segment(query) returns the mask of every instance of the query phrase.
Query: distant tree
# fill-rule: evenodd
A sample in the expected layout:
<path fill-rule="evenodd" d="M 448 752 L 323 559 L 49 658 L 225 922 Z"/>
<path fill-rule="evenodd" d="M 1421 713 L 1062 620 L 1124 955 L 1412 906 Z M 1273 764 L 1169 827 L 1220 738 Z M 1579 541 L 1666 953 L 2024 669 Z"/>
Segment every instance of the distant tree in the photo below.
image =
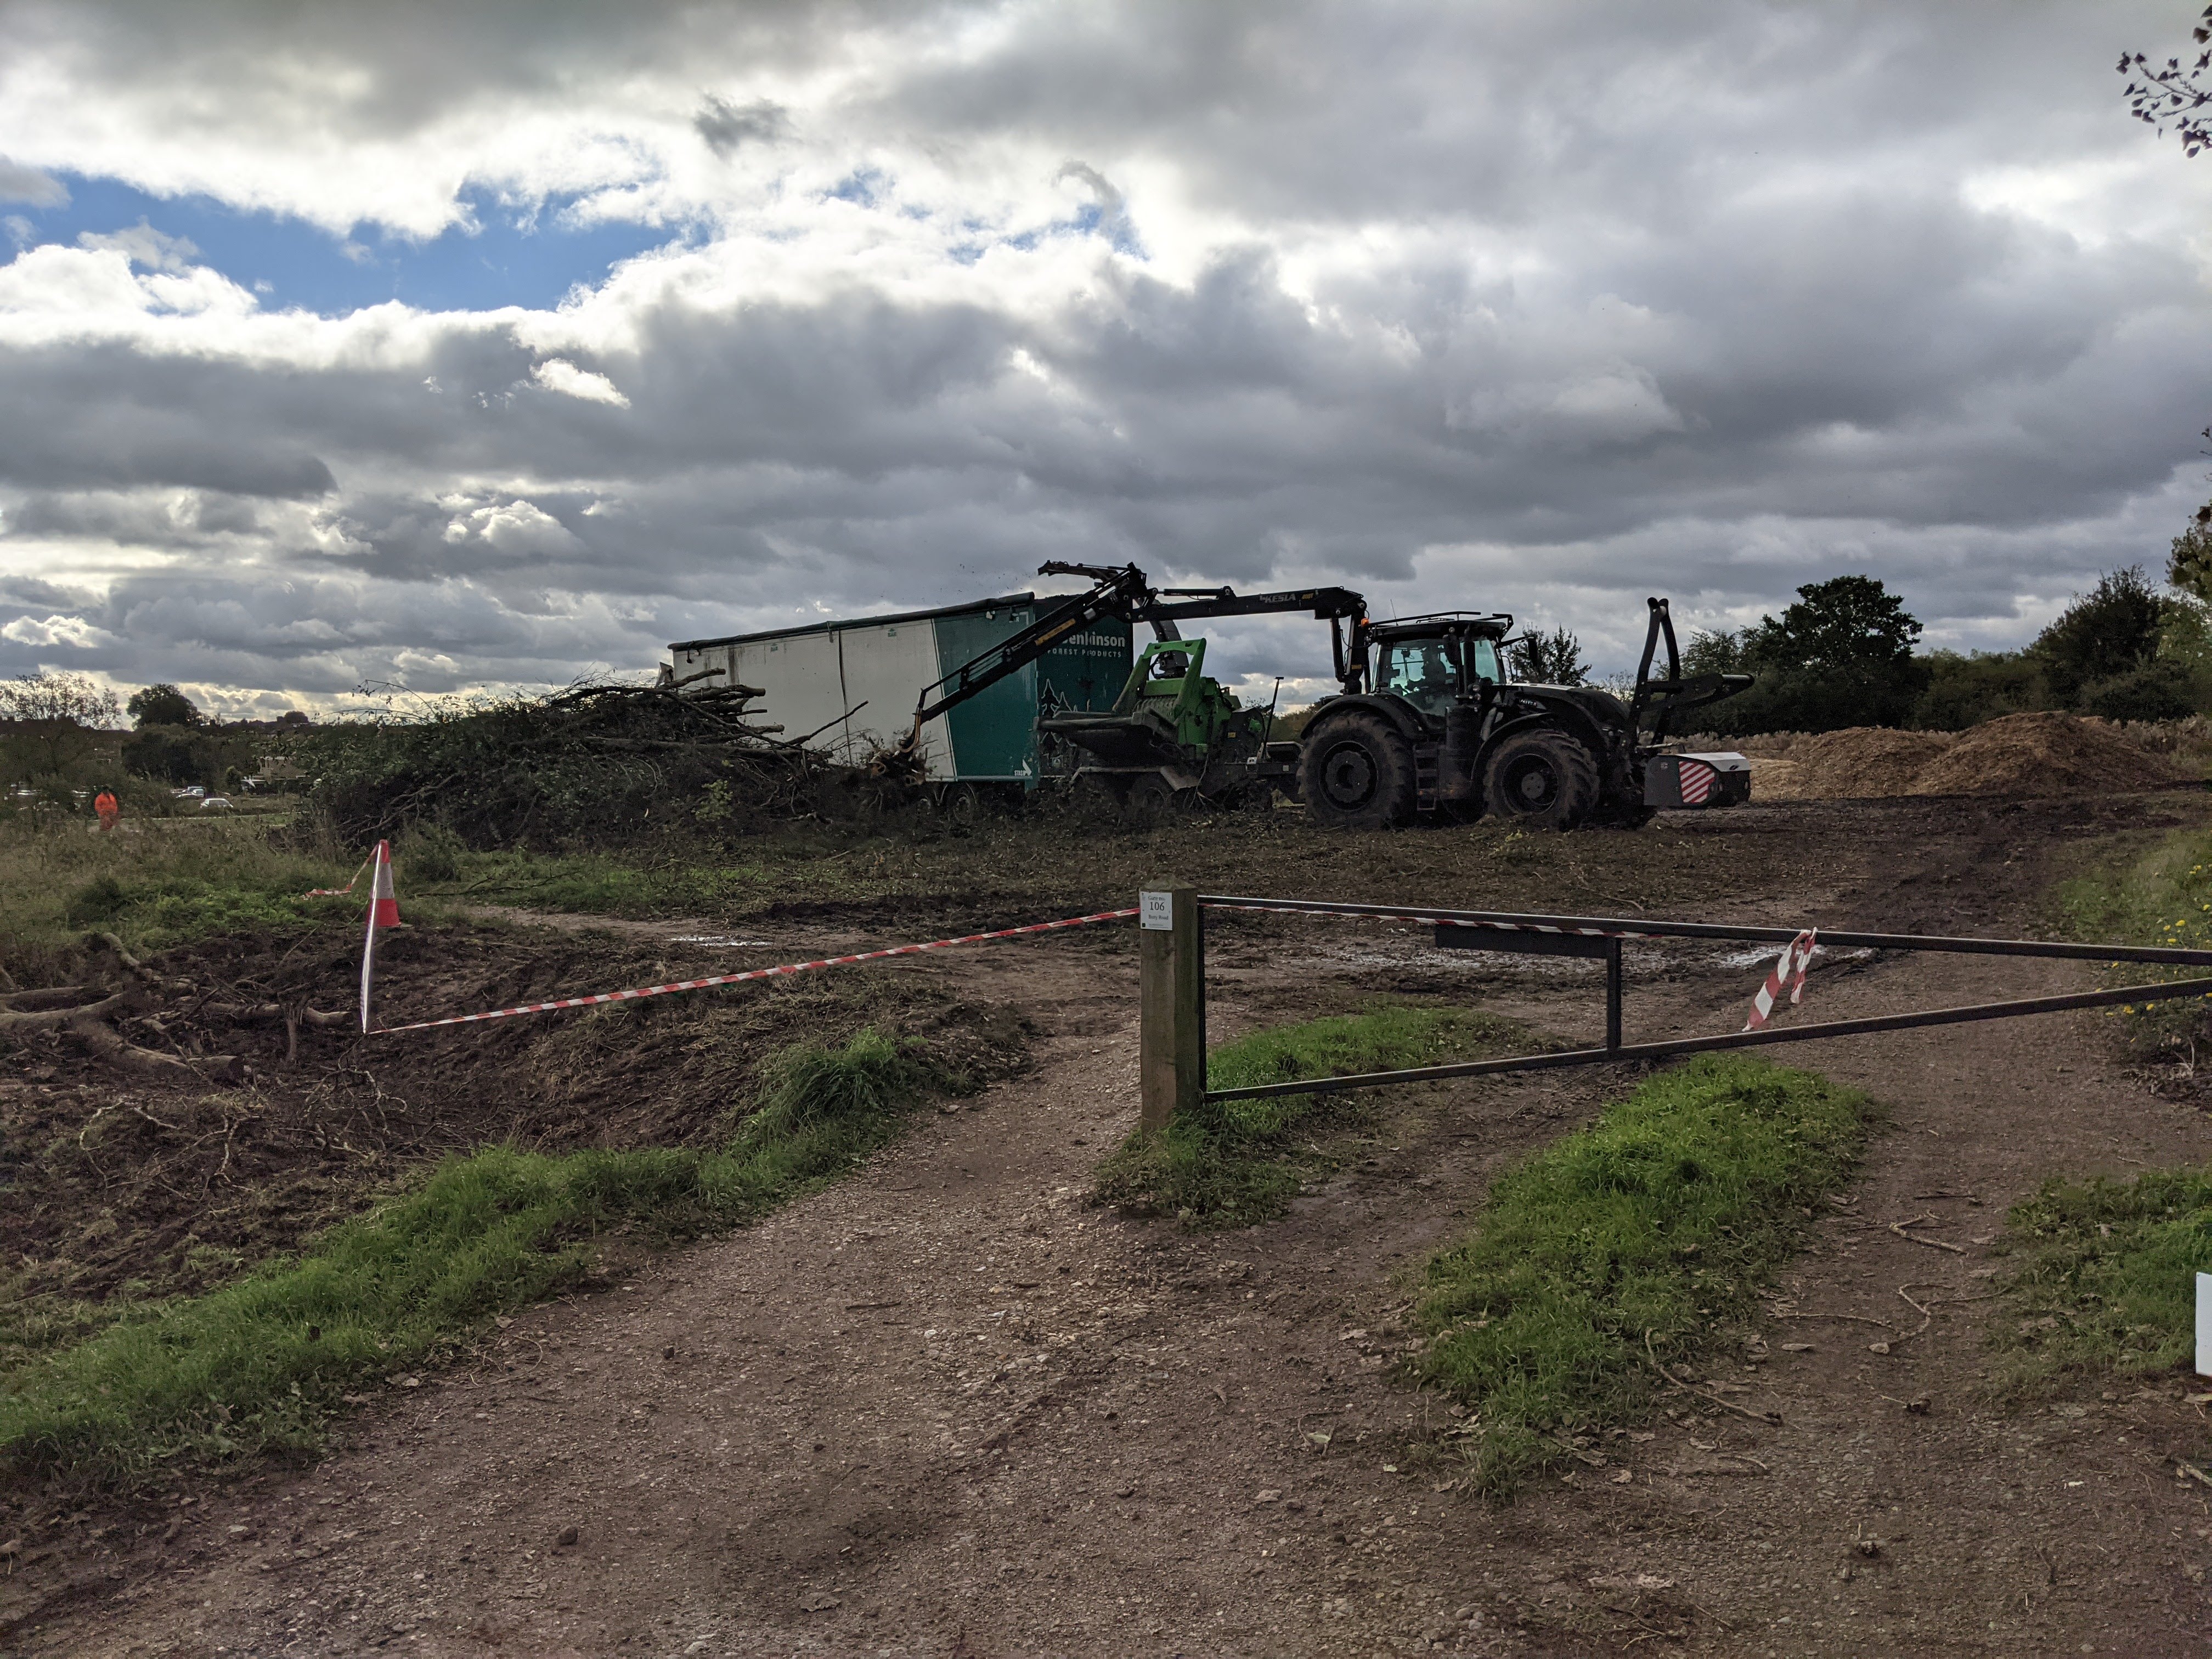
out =
<path fill-rule="evenodd" d="M 2212 605 L 2212 502 L 2197 509 L 2189 527 L 2172 541 L 2167 569 L 2169 585 L 2201 602 Z"/>
<path fill-rule="evenodd" d="M 189 727 L 201 724 L 204 717 L 201 710 L 173 684 L 162 683 L 144 687 L 131 695 L 125 707 L 135 727 L 158 726 Z"/>
<path fill-rule="evenodd" d="M 1848 574 L 1800 587 L 1796 602 L 1739 634 L 1724 632 L 1695 635 L 1685 656 L 1686 672 L 1750 672 L 1757 677 L 1752 690 L 1713 707 L 1712 730 L 1741 734 L 1782 730 L 1825 731 L 1858 726 L 1895 726 L 1907 721 L 1927 674 L 1911 652 L 1923 628 L 1877 578 Z"/>
<path fill-rule="evenodd" d="M 2105 574 L 2088 594 L 2079 596 L 2039 637 L 2029 649 L 2043 662 L 2051 691 L 2063 706 L 2075 706 L 2089 686 L 2146 668 L 2158 657 L 2165 608 L 2139 566 Z"/>
<path fill-rule="evenodd" d="M 2190 157 L 2212 143 L 2212 91 L 2202 80 L 2212 63 L 2212 49 L 2206 49 L 2186 68 L 2179 57 L 2169 58 L 2162 66 L 2154 66 L 2143 53 L 2123 54 L 2117 65 L 2118 72 L 2131 77 L 2124 94 L 2130 100 L 2133 115 L 2163 133 L 2171 123 Z M 2192 33 L 2192 40 L 2203 48 L 2212 43 L 2212 6 L 2208 6 Z"/>
<path fill-rule="evenodd" d="M 1928 678 L 1914 704 L 1910 723 L 1918 729 L 1958 731 L 2002 715 L 2050 708 L 2051 702 L 2041 661 L 2027 652 L 1977 652 L 1968 655 L 1938 649 L 1918 659 Z"/>
<path fill-rule="evenodd" d="M 1578 637 L 1563 628 L 1553 630 L 1549 635 L 1532 632 L 1511 644 L 1509 668 L 1516 680 L 1529 684 L 1578 686 L 1587 683 L 1590 668 L 1583 659 Z"/>
<path fill-rule="evenodd" d="M 112 726 L 119 715 L 116 695 L 82 674 L 38 672 L 0 682 L 0 719 L 18 721 L 70 721 L 94 730 Z"/>
<path fill-rule="evenodd" d="M 1744 671 L 1744 638 L 1740 633 L 1728 629 L 1700 630 L 1693 632 L 1683 650 L 1682 661 L 1684 675 L 1692 678 L 1711 673 L 1740 672 Z"/>
<path fill-rule="evenodd" d="M 1780 618 L 1766 617 L 1747 635 L 1742 652 L 1748 663 L 1788 670 L 1858 671 L 1892 668 L 1908 661 L 1923 628 L 1877 578 L 1848 575 L 1798 588 L 1799 599 L 1785 609 Z"/>
<path fill-rule="evenodd" d="M 174 786 L 204 782 L 208 768 L 207 739 L 173 726 L 147 726 L 142 727 L 120 745 L 119 761 L 130 773 Z"/>
<path fill-rule="evenodd" d="M 62 774 L 103 746 L 102 731 L 116 723 L 120 712 L 114 693 L 79 674 L 40 672 L 0 682 L 0 720 L 7 726 L 7 770 L 21 780 Z"/>

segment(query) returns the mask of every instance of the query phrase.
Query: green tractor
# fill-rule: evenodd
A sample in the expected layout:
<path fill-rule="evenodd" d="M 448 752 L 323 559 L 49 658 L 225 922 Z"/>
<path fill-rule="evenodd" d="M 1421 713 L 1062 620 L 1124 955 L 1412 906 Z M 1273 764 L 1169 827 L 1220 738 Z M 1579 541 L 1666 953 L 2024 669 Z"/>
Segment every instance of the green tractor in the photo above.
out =
<path fill-rule="evenodd" d="M 1086 815 L 1141 823 L 1155 823 L 1179 811 L 1265 804 L 1270 785 L 1255 778 L 1255 765 L 1270 726 L 1272 710 L 1241 708 L 1236 696 L 1201 672 L 1206 646 L 1203 638 L 1162 640 L 1145 647 L 1110 711 L 1048 714 L 1038 722 L 1041 736 L 1064 746 L 1060 770 L 1068 778 L 1072 801 Z"/>
<path fill-rule="evenodd" d="M 878 763 L 890 768 L 910 762 L 926 722 L 993 685 L 1104 617 L 1150 623 L 1162 637 L 1142 653 L 1113 709 L 1092 714 L 1059 709 L 1039 719 L 1042 770 L 1063 778 L 1101 814 L 1146 823 L 1180 809 L 1266 805 L 1274 789 L 1304 803 L 1313 823 L 1346 830 L 1382 830 L 1426 817 L 1468 819 L 1491 811 L 1532 828 L 1561 831 L 1598 823 L 1639 828 L 1661 809 L 1715 809 L 1749 800 L 1749 763 L 1735 753 L 1685 754 L 1667 746 L 1688 712 L 1742 691 L 1751 680 L 1740 673 L 1685 676 L 1667 600 L 1650 598 L 1646 639 L 1631 694 L 1625 702 L 1598 688 L 1515 682 L 1503 661 L 1513 619 L 1504 614 L 1456 611 L 1374 623 L 1361 593 L 1329 586 L 1240 596 L 1232 587 L 1156 589 L 1137 566 L 1104 567 L 1049 561 L 1039 574 L 1084 575 L 1093 583 L 923 690 L 908 738 Z M 1176 637 L 1182 620 L 1301 612 L 1329 623 L 1338 694 L 1321 700 L 1297 742 L 1267 742 L 1273 710 L 1247 709 L 1201 671 L 1206 641 Z M 1652 672 L 1663 641 L 1664 675 Z"/>

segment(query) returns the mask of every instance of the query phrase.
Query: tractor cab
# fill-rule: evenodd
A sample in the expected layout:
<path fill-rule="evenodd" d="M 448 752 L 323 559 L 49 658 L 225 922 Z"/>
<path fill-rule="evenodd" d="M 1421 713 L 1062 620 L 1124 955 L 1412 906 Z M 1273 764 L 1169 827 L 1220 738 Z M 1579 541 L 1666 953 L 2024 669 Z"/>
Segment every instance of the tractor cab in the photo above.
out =
<path fill-rule="evenodd" d="M 1371 657 L 1368 683 L 1376 692 L 1401 698 L 1426 716 L 1440 720 L 1455 702 L 1479 696 L 1484 682 L 1498 685 L 1507 678 L 1498 647 L 1513 619 L 1504 615 L 1453 612 L 1368 625 L 1367 633 Z"/>

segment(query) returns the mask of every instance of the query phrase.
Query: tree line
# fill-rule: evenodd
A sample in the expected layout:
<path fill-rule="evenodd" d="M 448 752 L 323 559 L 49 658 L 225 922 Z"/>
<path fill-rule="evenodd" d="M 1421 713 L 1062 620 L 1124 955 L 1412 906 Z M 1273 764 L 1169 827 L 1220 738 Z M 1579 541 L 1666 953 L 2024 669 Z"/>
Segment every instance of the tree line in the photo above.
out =
<path fill-rule="evenodd" d="M 2205 506 L 2172 544 L 2161 593 L 2138 565 L 2107 572 L 2022 650 L 1964 653 L 1917 650 L 1923 626 L 1878 578 L 1850 574 L 1799 587 L 1796 602 L 1747 628 L 1695 632 L 1684 650 L 1685 674 L 1742 673 L 1753 677 L 1751 689 L 1712 708 L 1700 724 L 1723 737 L 1875 726 L 1955 731 L 2008 714 L 2057 709 L 2124 721 L 2167 720 L 2212 711 L 2212 504 Z M 1509 671 L 1517 679 L 1572 686 L 1592 681 L 1575 635 L 1557 628 L 1508 642 Z"/>
<path fill-rule="evenodd" d="M 1754 676 L 1751 690 L 1712 708 L 1708 725 L 1723 736 L 1880 726 L 1955 731 L 2008 714 L 2055 709 L 2118 720 L 2166 720 L 2212 711 L 2212 504 L 2172 544 L 2162 594 L 2138 566 L 2106 572 L 2021 650 L 1988 652 L 1916 651 L 1923 627 L 1880 580 L 1848 574 L 1800 587 L 1796 602 L 1747 629 L 1698 632 L 1685 650 L 1686 673 L 1740 672 Z"/>
<path fill-rule="evenodd" d="M 228 788 L 254 770 L 273 733 L 307 727 L 309 717 L 295 712 L 274 721 L 214 721 L 173 684 L 149 685 L 120 702 L 115 692 L 80 673 L 39 672 L 0 681 L 0 784 L 12 790 L 61 792 L 60 799 L 95 787 L 120 787 L 131 778 L 168 787 L 199 785 L 214 791 Z M 114 729 L 126 714 L 131 724 L 128 732 Z"/>

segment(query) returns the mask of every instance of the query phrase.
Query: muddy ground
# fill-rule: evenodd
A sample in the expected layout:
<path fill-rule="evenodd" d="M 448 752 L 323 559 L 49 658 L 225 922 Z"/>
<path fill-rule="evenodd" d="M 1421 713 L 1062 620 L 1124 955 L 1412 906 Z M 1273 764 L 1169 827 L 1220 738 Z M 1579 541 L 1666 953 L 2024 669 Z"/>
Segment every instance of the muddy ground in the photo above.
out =
<path fill-rule="evenodd" d="M 1497 1169 L 1593 1115 L 1631 1079 L 1597 1071 L 1444 1085 L 1387 1102 L 1361 1155 L 1279 1223 L 1207 1237 L 1090 1207 L 1090 1172 L 1133 1120 L 1134 974 L 1127 938 L 1094 933 L 981 947 L 875 969 L 831 1010 L 736 991 L 714 1010 L 615 1013 L 405 1052 L 322 1032 L 289 1072 L 264 1053 L 263 1095 L 307 1094 L 323 1066 L 440 1091 L 418 1144 L 505 1132 L 560 1145 L 649 1139 L 664 1079 L 671 1139 L 697 1138 L 772 1039 L 875 1016 L 1026 1033 L 1026 1069 L 931 1114 L 865 1171 L 746 1231 L 651 1261 L 620 1287 L 531 1312 L 464 1366 L 368 1408 L 319 1467 L 183 1488 L 157 1505 L 54 1510 L 46 1493 L 8 1495 L 24 1540 L 1 1605 L 24 1652 L 103 1654 L 1059 1654 L 2203 1652 L 2211 1627 L 2212 1493 L 2179 1471 L 2212 1446 L 2182 1376 L 2008 1413 L 1990 1402 L 1984 1318 L 2003 1207 L 2048 1175 L 2130 1171 L 2212 1153 L 2203 1110 L 2134 1073 L 2093 1013 L 1821 1043 L 1789 1054 L 1869 1090 L 1893 1121 L 1767 1313 L 1661 1415 L 1499 1508 L 1464 1490 L 1446 1405 L 1394 1379 L 1411 1267 L 1462 1226 Z M 1644 836 L 1509 836 L 1485 827 L 1354 840 L 1231 823 L 1060 854 L 1057 884 L 1075 910 L 1117 896 L 1152 868 L 1270 894 L 1964 932 L 2033 931 L 2049 880 L 2109 847 L 2207 820 L 2203 796 L 2174 792 L 2095 803 L 1813 803 L 1663 820 Z M 825 904 L 587 933 L 544 927 L 422 934 L 393 972 L 392 1017 L 477 991 L 594 988 L 634 967 L 794 954 L 1049 913 L 1052 851 L 989 836 L 887 915 Z M 1434 951 L 1417 929 L 1273 919 L 1217 926 L 1212 943 L 1214 1034 L 1346 1005 L 1370 989 L 1474 1002 L 1565 1038 L 1598 1030 L 1596 984 L 1587 968 Z M 2076 987 L 2083 969 L 2036 961 L 1903 956 L 1846 963 L 1814 975 L 1809 1018 Z M 1759 970 L 1689 945 L 1631 951 L 1630 1040 L 1738 1024 Z M 103 1085 L 58 1054 L 18 1094 L 88 1113 Z"/>

